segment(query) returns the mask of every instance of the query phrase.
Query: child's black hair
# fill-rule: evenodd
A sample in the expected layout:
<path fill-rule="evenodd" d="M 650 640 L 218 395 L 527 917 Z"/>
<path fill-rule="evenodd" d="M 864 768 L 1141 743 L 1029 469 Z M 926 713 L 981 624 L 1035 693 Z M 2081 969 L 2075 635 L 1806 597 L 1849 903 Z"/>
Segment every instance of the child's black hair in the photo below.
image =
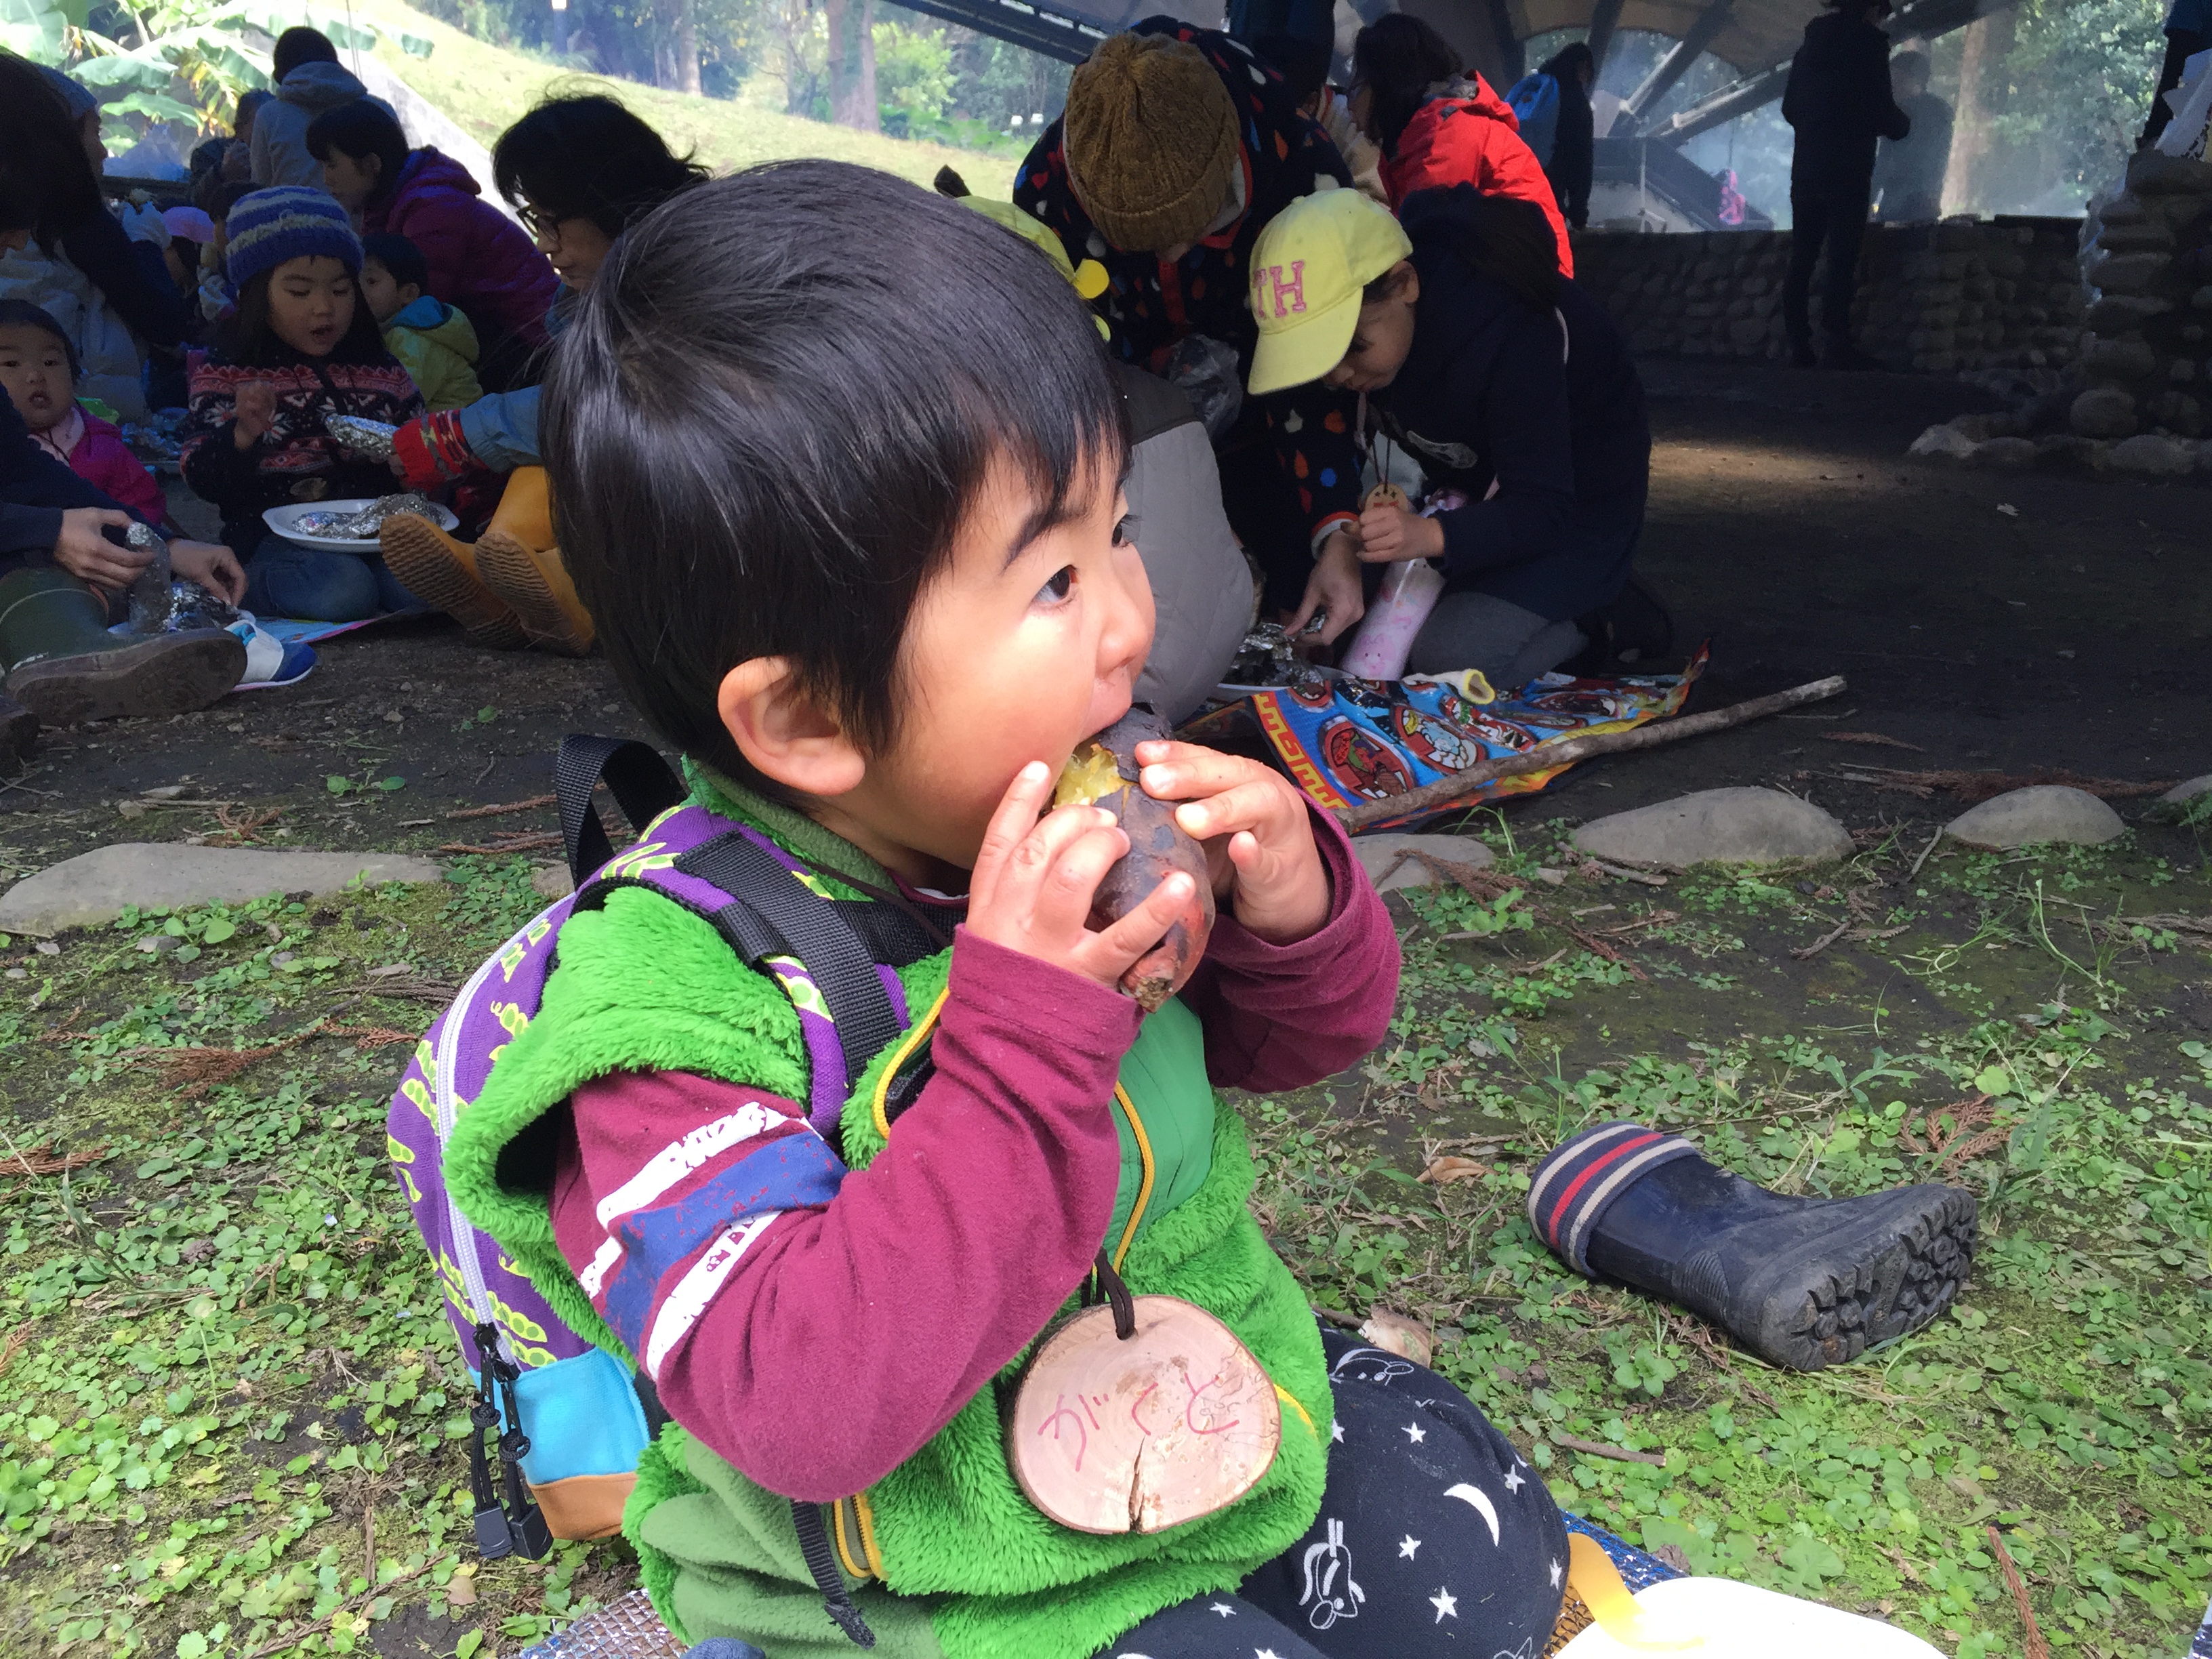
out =
<path fill-rule="evenodd" d="M 368 234 L 362 238 L 364 261 L 374 260 L 388 272 L 397 286 L 404 287 L 412 284 L 427 295 L 429 291 L 429 276 L 427 257 L 410 238 L 393 233 L 386 232 Z"/>
<path fill-rule="evenodd" d="M 246 367 L 279 368 L 301 361 L 301 353 L 277 336 L 270 322 L 269 291 L 278 266 L 258 271 L 238 290 L 235 314 L 218 328 L 218 343 L 223 358 L 232 364 Z M 380 364 L 389 357 L 372 309 L 360 295 L 356 282 L 353 316 L 348 330 L 337 343 L 325 361 L 351 364 Z"/>
<path fill-rule="evenodd" d="M 1432 25 L 1409 14 L 1392 12 L 1362 28 L 1356 38 L 1352 54 L 1355 84 L 1364 85 L 1371 95 L 1371 135 L 1386 155 L 1395 155 L 1397 142 L 1435 83 L 1462 75 L 1464 63 L 1457 52 Z"/>
<path fill-rule="evenodd" d="M 495 187 L 512 205 L 527 204 L 547 219 L 587 218 L 611 239 L 667 198 L 708 178 L 707 168 L 674 155 L 656 130 L 611 96 L 592 94 L 546 99 L 498 137 L 492 150 Z"/>
<path fill-rule="evenodd" d="M 336 46 L 324 33 L 307 25 L 288 27 L 276 36 L 272 48 L 271 83 L 280 86 L 292 70 L 310 61 L 338 62 Z"/>
<path fill-rule="evenodd" d="M 29 301 L 17 298 L 0 299 L 0 328 L 27 327 L 36 329 L 52 336 L 62 344 L 72 380 L 82 378 L 82 370 L 76 346 L 59 323 L 50 313 Z"/>
<path fill-rule="evenodd" d="M 334 149 L 358 164 L 373 154 L 382 164 L 369 198 L 369 205 L 388 199 L 396 188 L 411 151 L 401 125 L 385 107 L 364 97 L 325 109 L 311 119 L 303 138 L 307 148 L 317 162 L 326 161 Z"/>
<path fill-rule="evenodd" d="M 874 169 L 814 159 L 769 164 L 702 185 L 634 224 L 597 276 L 545 380 L 542 432 L 563 559 L 624 688 L 656 729 L 688 755 L 752 787 L 781 795 L 744 761 L 717 714 L 718 687 L 732 666 L 755 657 L 788 658 L 800 687 L 839 716 L 864 753 L 882 753 L 900 729 L 899 647 L 918 593 L 945 562 L 994 461 L 1011 465 L 1036 490 L 1048 520 L 1075 514 L 1101 475 L 1111 488 L 1127 459 L 1125 418 L 1088 311 L 1050 263 L 980 214 Z"/>
<path fill-rule="evenodd" d="M 1535 312 L 1549 313 L 1557 307 L 1560 283 L 1556 236 L 1540 207 L 1520 198 L 1482 193 L 1469 183 L 1413 191 L 1400 205 L 1401 220 L 1418 248 L 1433 237 L 1452 251 L 1473 274 L 1501 286 Z M 1366 298 L 1376 298 L 1371 284 Z"/>

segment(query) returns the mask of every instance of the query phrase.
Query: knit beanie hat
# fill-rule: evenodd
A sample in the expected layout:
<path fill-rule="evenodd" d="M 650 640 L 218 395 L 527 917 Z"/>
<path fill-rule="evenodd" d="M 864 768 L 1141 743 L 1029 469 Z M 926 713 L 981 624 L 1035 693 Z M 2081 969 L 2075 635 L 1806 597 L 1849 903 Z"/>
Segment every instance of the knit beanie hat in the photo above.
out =
<path fill-rule="evenodd" d="M 341 259 L 349 272 L 358 275 L 362 261 L 362 248 L 343 209 L 333 198 L 320 190 L 295 186 L 280 186 L 253 191 L 238 199 L 227 217 L 226 271 L 233 286 L 240 289 L 255 276 L 295 258 L 327 256 Z"/>
<path fill-rule="evenodd" d="M 64 102 L 70 119 L 73 124 L 101 107 L 98 95 L 72 77 L 46 64 L 33 65 Z"/>
<path fill-rule="evenodd" d="M 1063 119 L 1063 150 L 1071 189 L 1087 216 L 1109 242 L 1124 252 L 1158 252 L 1201 237 L 1224 205 L 1238 159 L 1238 112 L 1218 73 L 1194 46 L 1170 38 L 1125 33 L 1108 38 L 1072 76 Z"/>

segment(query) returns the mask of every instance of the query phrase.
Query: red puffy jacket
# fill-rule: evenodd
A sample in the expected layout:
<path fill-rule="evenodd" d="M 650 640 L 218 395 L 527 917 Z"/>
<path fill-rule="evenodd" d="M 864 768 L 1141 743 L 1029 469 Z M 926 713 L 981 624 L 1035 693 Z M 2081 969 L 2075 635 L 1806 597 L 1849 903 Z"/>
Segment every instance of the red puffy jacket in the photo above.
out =
<path fill-rule="evenodd" d="M 1541 164 L 1518 132 L 1517 119 L 1510 106 L 1478 76 L 1455 82 L 1448 94 L 1431 98 L 1418 109 L 1380 168 L 1394 212 L 1413 191 L 1468 183 L 1481 193 L 1516 198 L 1541 208 L 1558 239 L 1560 273 L 1571 278 L 1574 269 L 1569 232 Z"/>
<path fill-rule="evenodd" d="M 387 233 L 407 236 L 423 253 L 428 264 L 429 294 L 464 310 L 487 336 L 516 335 L 534 349 L 546 341 L 545 317 L 560 284 L 548 261 L 522 228 L 482 199 L 479 185 L 464 167 L 431 146 L 412 151 L 392 193 L 364 210 L 362 228 L 368 234 Z"/>

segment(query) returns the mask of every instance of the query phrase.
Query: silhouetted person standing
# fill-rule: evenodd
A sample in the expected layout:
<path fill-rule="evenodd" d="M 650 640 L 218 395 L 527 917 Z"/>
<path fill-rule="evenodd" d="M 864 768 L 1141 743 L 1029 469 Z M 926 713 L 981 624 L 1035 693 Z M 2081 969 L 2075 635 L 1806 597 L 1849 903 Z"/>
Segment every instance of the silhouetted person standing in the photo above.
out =
<path fill-rule="evenodd" d="M 1901 139 L 1886 138 L 1881 145 L 1874 183 L 1881 218 L 1887 223 L 1934 220 L 1941 216 L 1942 191 L 1954 132 L 1952 107 L 1929 89 L 1930 62 L 1923 52 L 1899 52 L 1891 64 L 1891 77 L 1898 104 L 1911 120 L 1910 136 Z"/>
<path fill-rule="evenodd" d="M 1572 228 L 1585 228 L 1594 170 L 1594 115 L 1589 96 L 1595 78 L 1595 62 L 1588 45 L 1577 41 L 1544 63 L 1537 73 L 1553 76 L 1559 86 L 1559 105 L 1553 151 L 1545 170 L 1555 190 L 1562 213 Z"/>
<path fill-rule="evenodd" d="M 1794 58 L 1783 102 L 1783 116 L 1796 131 L 1791 182 L 1794 246 L 1784 292 L 1784 319 L 1794 361 L 1802 367 L 1868 368 L 1877 366 L 1857 353 L 1850 340 L 1850 316 L 1858 255 L 1869 206 L 1878 138 L 1907 137 L 1912 123 L 1893 97 L 1888 66 L 1888 38 L 1878 25 L 1892 10 L 1887 0 L 1825 0 L 1832 9 L 1808 25 L 1802 46 Z M 1821 310 L 1825 344 L 1816 358 L 1812 342 L 1808 304 L 1813 269 L 1825 243 L 1828 253 Z"/>

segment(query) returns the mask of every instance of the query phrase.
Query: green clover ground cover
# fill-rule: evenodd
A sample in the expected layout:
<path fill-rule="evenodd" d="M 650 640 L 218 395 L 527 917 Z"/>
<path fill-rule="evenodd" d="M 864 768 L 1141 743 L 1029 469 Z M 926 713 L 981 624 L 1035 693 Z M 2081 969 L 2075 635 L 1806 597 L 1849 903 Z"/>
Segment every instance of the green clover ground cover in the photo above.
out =
<path fill-rule="evenodd" d="M 2021 1652 L 2022 1631 L 1987 1532 L 1997 1528 L 2054 1649 L 2095 1656 L 2176 1652 L 2212 1583 L 2212 1499 L 2203 1462 L 2212 1413 L 2212 1037 L 2173 1011 L 2203 1008 L 2212 967 L 2195 935 L 2126 918 L 2212 912 L 2212 885 L 2142 851 L 1997 859 L 1879 845 L 1842 870 L 1678 879 L 1667 890 L 1533 875 L 1557 850 L 1543 830 L 1514 842 L 1495 836 L 1518 894 L 1417 894 L 1403 913 L 1408 972 L 1394 1036 L 1352 1078 L 1291 1096 L 1240 1102 L 1257 1132 L 1262 1222 L 1324 1307 L 1352 1317 L 1387 1306 L 1434 1325 L 1438 1360 L 1528 1452 L 1565 1504 L 1694 1566 L 1882 1613 L 1969 1656 Z M 454 885 L 129 917 L 44 952 L 1 941 L 0 1125 L 7 1234 L 0 1273 L 0 1655 L 512 1655 L 635 1581 L 619 1540 L 479 1566 L 468 1539 L 464 1370 L 383 1150 L 386 1102 L 405 1048 L 463 974 L 537 905 L 522 862 L 462 860 Z M 1984 1246 L 1957 1315 L 1851 1367 L 1808 1378 L 1774 1373 L 1656 1303 L 1572 1278 L 1535 1244 L 1519 1209 L 1532 1161 L 1582 1121 L 1620 1113 L 1695 1134 L 1727 1164 L 1784 1190 L 1842 1195 L 1949 1171 L 1983 1198 Z M 1788 956 L 1841 924 L 1862 932 L 1802 963 Z M 1442 1156 L 1464 1160 L 1448 1183 L 1417 1179 Z M 1626 1462 L 1574 1449 L 1576 1440 L 1660 1460 Z"/>

